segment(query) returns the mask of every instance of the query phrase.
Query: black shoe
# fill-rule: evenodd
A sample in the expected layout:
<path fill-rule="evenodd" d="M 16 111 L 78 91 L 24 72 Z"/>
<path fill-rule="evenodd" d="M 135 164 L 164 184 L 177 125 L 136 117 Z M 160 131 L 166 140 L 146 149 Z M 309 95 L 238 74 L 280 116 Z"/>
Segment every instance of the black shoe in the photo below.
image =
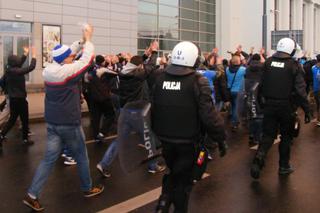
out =
<path fill-rule="evenodd" d="M 32 145 L 34 144 L 34 141 L 27 139 L 25 139 L 21 142 L 25 145 L 29 145 L 27 146 Z"/>
<path fill-rule="evenodd" d="M 100 133 L 95 137 L 94 141 L 95 139 L 95 142 L 99 144 L 102 143 L 106 142 L 105 137 L 102 133 Z"/>
<path fill-rule="evenodd" d="M 251 167 L 251 177 L 255 179 L 259 179 L 260 177 L 260 173 L 264 165 L 264 161 L 263 160 L 256 157 L 255 157 L 253 161 L 253 163 Z"/>
<path fill-rule="evenodd" d="M 232 128 L 232 132 L 236 132 L 238 129 L 238 125 L 233 125 Z"/>
<path fill-rule="evenodd" d="M 280 175 L 288 175 L 294 172 L 294 169 L 290 166 L 286 167 L 280 167 L 278 173 Z"/>
<path fill-rule="evenodd" d="M 155 213 L 168 213 L 170 209 L 170 206 L 172 202 L 169 195 L 161 195 L 159 198 Z"/>

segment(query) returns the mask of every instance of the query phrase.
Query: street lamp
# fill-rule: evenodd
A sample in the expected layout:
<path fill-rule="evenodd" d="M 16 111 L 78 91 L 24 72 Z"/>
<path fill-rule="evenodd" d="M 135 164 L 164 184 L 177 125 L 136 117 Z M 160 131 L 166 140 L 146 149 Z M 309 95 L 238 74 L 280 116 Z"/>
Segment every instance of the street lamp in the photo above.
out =
<path fill-rule="evenodd" d="M 268 49 L 267 44 L 267 0 L 263 0 L 263 22 L 262 27 L 263 27 L 262 32 L 263 36 L 262 34 L 262 43 L 264 48 L 267 49 Z"/>

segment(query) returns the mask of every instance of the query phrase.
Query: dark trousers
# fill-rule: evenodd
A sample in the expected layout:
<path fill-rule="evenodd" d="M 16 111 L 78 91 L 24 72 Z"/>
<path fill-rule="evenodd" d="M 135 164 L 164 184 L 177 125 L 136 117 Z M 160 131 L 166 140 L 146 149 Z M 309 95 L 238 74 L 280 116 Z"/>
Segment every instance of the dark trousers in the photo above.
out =
<path fill-rule="evenodd" d="M 114 121 L 115 117 L 114 109 L 110 98 L 106 100 L 101 102 L 93 101 L 91 103 L 92 113 L 91 111 L 92 120 L 93 136 L 95 137 L 99 134 L 100 130 L 100 126 L 102 116 L 104 116 L 105 120 L 105 124 L 104 126 L 106 127 L 107 131 L 111 129 L 110 128 Z"/>
<path fill-rule="evenodd" d="M 267 154 L 273 143 L 279 131 L 281 135 L 281 141 L 279 147 L 279 152 L 280 158 L 279 163 L 280 167 L 288 167 L 290 158 L 290 150 L 292 139 L 292 127 L 293 117 L 292 115 L 293 111 L 289 103 L 279 103 L 272 104 L 266 104 L 264 109 L 263 130 L 263 137 L 258 149 L 258 154 L 264 158 Z"/>
<path fill-rule="evenodd" d="M 195 160 L 196 153 L 194 144 L 178 144 L 162 142 L 163 151 L 162 149 L 163 156 L 167 165 L 170 170 L 169 174 L 164 175 L 163 180 L 162 196 L 165 196 L 169 202 L 173 203 L 175 211 L 175 213 L 186 213 L 188 210 L 188 202 L 189 198 L 192 188 L 193 183 L 192 178 L 192 172 Z"/>
<path fill-rule="evenodd" d="M 28 139 L 29 121 L 28 103 L 26 99 L 27 98 L 10 98 L 10 116 L 8 121 L 3 128 L 1 132 L 3 133 L 0 133 L 4 136 L 7 134 L 14 125 L 19 115 L 22 122 L 22 127 L 23 139 Z"/>

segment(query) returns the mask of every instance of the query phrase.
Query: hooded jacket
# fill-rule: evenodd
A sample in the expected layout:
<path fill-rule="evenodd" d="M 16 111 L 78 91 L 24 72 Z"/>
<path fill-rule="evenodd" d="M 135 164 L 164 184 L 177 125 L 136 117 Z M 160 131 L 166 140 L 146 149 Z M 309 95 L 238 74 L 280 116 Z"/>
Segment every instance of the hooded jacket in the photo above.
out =
<path fill-rule="evenodd" d="M 149 100 L 149 95 L 147 79 L 152 71 L 155 69 L 157 54 L 155 51 L 151 56 L 147 63 L 142 66 L 144 67 L 139 67 L 129 62 L 126 64 L 120 72 L 119 75 L 120 84 L 119 87 L 120 105 L 122 107 L 128 102 L 140 100 Z"/>
<path fill-rule="evenodd" d="M 58 125 L 80 125 L 81 121 L 80 88 L 79 83 L 85 73 L 91 67 L 94 57 L 94 47 L 92 43 L 87 41 L 84 45 L 77 41 L 73 43 L 70 47 L 73 53 L 78 53 L 83 48 L 82 55 L 80 59 L 70 64 L 59 64 L 54 62 L 46 67 L 43 72 L 43 75 L 45 83 L 45 119 L 47 123 Z"/>
<path fill-rule="evenodd" d="M 11 98 L 23 98 L 27 97 L 25 78 L 25 74 L 26 74 L 34 70 L 36 65 L 36 59 L 32 58 L 30 65 L 28 67 L 22 68 L 20 67 L 23 65 L 27 58 L 24 54 L 20 59 L 18 56 L 10 56 L 8 59 L 8 67 L 6 71 L 4 76 L 5 86 L 5 91 L 9 96 Z"/>

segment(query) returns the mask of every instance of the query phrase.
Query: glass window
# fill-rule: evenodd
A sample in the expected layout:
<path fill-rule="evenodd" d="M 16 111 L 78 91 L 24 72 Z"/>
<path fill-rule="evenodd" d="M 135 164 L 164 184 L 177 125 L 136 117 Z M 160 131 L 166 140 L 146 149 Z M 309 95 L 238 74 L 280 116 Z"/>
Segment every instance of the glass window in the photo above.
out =
<path fill-rule="evenodd" d="M 162 16 L 167 16 L 175 18 L 178 18 L 179 16 L 179 9 L 175 7 L 169 6 L 159 5 L 159 15 Z"/>
<path fill-rule="evenodd" d="M 140 49 L 145 50 L 148 46 L 149 48 L 150 44 L 154 39 L 139 38 L 138 41 L 138 49 Z"/>
<path fill-rule="evenodd" d="M 199 19 L 199 12 L 185 9 L 180 9 L 180 18 L 191 19 L 191 20 L 198 21 Z"/>
<path fill-rule="evenodd" d="M 165 17 L 160 17 L 159 20 L 159 30 L 168 29 L 178 30 L 179 26 L 179 22 L 178 19 L 171 18 Z"/>
<path fill-rule="evenodd" d="M 150 3 L 141 1 L 139 1 L 138 4 L 138 12 L 140 13 L 155 14 L 156 16 L 157 12 L 157 4 Z"/>
<path fill-rule="evenodd" d="M 199 39 L 199 34 L 198 32 L 182 31 L 181 32 L 181 40 L 192 41 L 198 41 Z"/>
<path fill-rule="evenodd" d="M 26 33 L 30 33 L 31 31 L 31 23 L 16 22 L 0 21 L 0 32 L 13 32 Z"/>
<path fill-rule="evenodd" d="M 210 52 L 214 47 L 214 43 L 200 43 L 200 48 L 202 52 Z"/>
<path fill-rule="evenodd" d="M 206 22 L 214 24 L 215 22 L 214 15 L 206 13 L 200 13 L 200 21 L 202 22 Z"/>
<path fill-rule="evenodd" d="M 179 7 L 179 0 L 159 0 L 159 3 L 162 4 L 170 5 L 174 6 Z"/>
<path fill-rule="evenodd" d="M 151 37 L 155 36 L 156 38 L 157 32 L 157 18 L 156 16 L 141 14 L 138 17 L 138 35 L 139 37 L 144 36 Z"/>
<path fill-rule="evenodd" d="M 213 42 L 214 40 L 214 36 L 216 35 L 212 34 L 204 33 L 200 33 L 200 41 L 203 42 Z"/>
<path fill-rule="evenodd" d="M 180 6 L 186 8 L 197 10 L 199 9 L 199 1 L 197 0 L 181 0 L 180 2 Z"/>
<path fill-rule="evenodd" d="M 179 41 L 169 40 L 161 40 L 159 41 L 160 49 L 163 50 L 172 50 L 174 47 Z"/>
<path fill-rule="evenodd" d="M 159 30 L 159 38 L 172 39 L 179 39 L 179 31 L 177 30 L 173 30 L 167 29 L 169 30 Z"/>
<path fill-rule="evenodd" d="M 214 33 L 215 25 L 207 23 L 200 23 L 200 31 L 205 32 Z"/>
<path fill-rule="evenodd" d="M 215 13 L 215 9 L 213 4 L 200 3 L 200 11 L 207 12 L 212 14 Z"/>
<path fill-rule="evenodd" d="M 184 29 L 198 31 L 199 29 L 199 22 L 197 22 L 186 20 L 180 20 L 180 25 L 181 29 Z"/>
<path fill-rule="evenodd" d="M 8 57 L 11 55 L 13 55 L 13 36 L 3 36 L 3 70 L 6 70 L 6 66 L 8 62 Z"/>

